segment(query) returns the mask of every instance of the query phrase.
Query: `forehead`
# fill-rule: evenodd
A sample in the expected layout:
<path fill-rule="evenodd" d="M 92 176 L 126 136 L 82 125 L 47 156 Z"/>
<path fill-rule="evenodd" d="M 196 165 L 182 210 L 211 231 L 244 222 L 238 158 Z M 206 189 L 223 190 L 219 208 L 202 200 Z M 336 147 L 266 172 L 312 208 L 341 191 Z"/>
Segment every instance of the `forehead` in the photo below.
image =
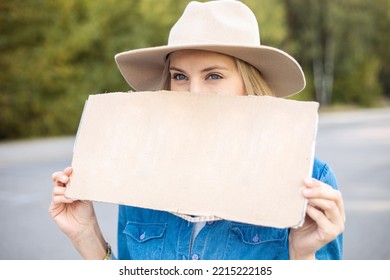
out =
<path fill-rule="evenodd" d="M 210 51 L 198 50 L 179 50 L 181 51 L 176 51 L 170 54 L 171 65 L 174 64 L 178 64 L 187 62 L 187 61 L 192 63 L 195 62 L 203 62 L 203 63 L 207 62 L 211 64 L 215 63 L 219 63 L 235 65 L 235 62 L 233 57 L 223 54 L 215 52 Z"/>

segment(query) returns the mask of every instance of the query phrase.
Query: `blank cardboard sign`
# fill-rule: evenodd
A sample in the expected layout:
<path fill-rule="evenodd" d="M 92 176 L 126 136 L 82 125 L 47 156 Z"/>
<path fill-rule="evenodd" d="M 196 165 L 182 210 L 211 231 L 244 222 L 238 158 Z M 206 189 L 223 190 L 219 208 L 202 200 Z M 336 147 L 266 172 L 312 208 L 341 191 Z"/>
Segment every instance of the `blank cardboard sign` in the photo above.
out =
<path fill-rule="evenodd" d="M 306 204 L 301 192 L 304 178 L 311 175 L 317 123 L 318 103 L 297 101 L 264 96 L 236 96 L 161 91 L 157 92 L 115 93 L 91 95 L 86 103 L 76 138 L 72 163 L 73 173 L 67 187 L 66 196 L 70 198 L 114 203 L 171 212 L 194 221 L 214 219 L 223 219 L 258 225 L 284 228 L 300 226 L 303 222 Z"/>

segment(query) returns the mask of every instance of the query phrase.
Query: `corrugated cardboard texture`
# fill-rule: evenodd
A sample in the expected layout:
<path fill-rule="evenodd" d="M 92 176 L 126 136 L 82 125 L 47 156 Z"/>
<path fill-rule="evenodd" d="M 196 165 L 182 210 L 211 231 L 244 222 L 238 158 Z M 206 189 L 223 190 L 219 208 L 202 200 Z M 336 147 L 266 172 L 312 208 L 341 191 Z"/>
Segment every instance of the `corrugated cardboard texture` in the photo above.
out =
<path fill-rule="evenodd" d="M 271 97 L 251 96 L 233 96 L 210 94 L 196 94 L 163 91 L 159 92 L 118 93 L 91 95 L 86 103 L 76 139 L 72 164 L 73 173 L 65 194 L 72 198 L 114 203 L 205 217 L 214 217 L 252 224 L 284 228 L 301 225 L 305 210 L 305 201 L 301 193 L 304 178 L 311 174 L 317 122 L 318 103 L 295 101 Z"/>

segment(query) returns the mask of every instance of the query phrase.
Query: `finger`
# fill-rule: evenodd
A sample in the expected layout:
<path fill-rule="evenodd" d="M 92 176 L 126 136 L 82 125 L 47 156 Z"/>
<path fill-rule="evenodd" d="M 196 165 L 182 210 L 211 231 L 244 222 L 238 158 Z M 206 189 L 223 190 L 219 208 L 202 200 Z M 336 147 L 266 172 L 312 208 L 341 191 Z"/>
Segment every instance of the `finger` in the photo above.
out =
<path fill-rule="evenodd" d="M 303 192 L 304 196 L 307 198 L 321 198 L 331 200 L 335 202 L 340 212 L 340 214 L 343 218 L 343 219 L 345 223 L 346 218 L 344 205 L 342 195 L 340 191 L 332 188 L 332 187 L 325 183 L 315 179 L 311 178 L 307 178 L 304 182 L 306 187 Z"/>
<path fill-rule="evenodd" d="M 52 195 L 55 196 L 61 196 L 61 195 L 63 196 L 65 194 L 66 188 L 62 186 L 57 186 L 53 188 Z"/>
<path fill-rule="evenodd" d="M 52 203 L 55 204 L 59 204 L 64 203 L 69 204 L 75 202 L 76 200 L 71 199 L 67 198 L 64 196 L 63 196 L 57 195 L 59 196 L 54 196 L 52 199 Z"/>
<path fill-rule="evenodd" d="M 69 182 L 70 178 L 65 173 L 61 172 L 55 172 L 57 173 L 53 174 L 55 184 L 58 186 L 64 186 Z"/>
<path fill-rule="evenodd" d="M 343 200 L 342 200 L 340 191 L 334 190 L 330 190 L 330 193 L 320 190 L 318 191 L 312 192 L 309 194 L 304 196 L 309 199 L 310 203 L 329 213 L 333 213 L 339 215 L 342 219 L 343 222 L 345 222 L 346 218 Z M 307 194 L 308 193 L 304 191 L 304 193 L 306 193 Z"/>
<path fill-rule="evenodd" d="M 57 172 L 52 173 L 52 180 L 53 182 L 57 182 L 58 181 L 57 177 L 58 178 L 62 172 L 61 171 L 57 171 Z"/>
<path fill-rule="evenodd" d="M 304 179 L 304 183 L 306 187 L 311 188 L 320 187 L 322 185 L 327 186 L 331 188 L 332 188 L 332 187 L 326 184 L 321 181 L 317 180 L 317 179 L 308 177 Z"/>
<path fill-rule="evenodd" d="M 53 173 L 52 174 L 52 179 L 55 183 L 59 181 L 63 181 L 61 179 L 61 177 L 66 180 L 69 180 L 64 178 L 71 176 L 70 175 L 72 174 L 73 170 L 73 168 L 72 167 L 68 167 L 63 170 L 65 171 L 57 171 Z M 66 176 L 67 177 L 62 177 L 62 176 Z"/>
<path fill-rule="evenodd" d="M 335 202 L 331 200 L 323 199 L 309 199 L 308 204 L 312 207 L 313 207 L 322 212 L 327 219 L 335 225 L 339 227 L 344 224 L 344 218 L 342 214 L 341 215 L 340 210 Z"/>
<path fill-rule="evenodd" d="M 73 170 L 73 168 L 72 167 L 68 167 L 64 169 L 64 174 L 68 176 L 70 176 L 72 174 Z"/>
<path fill-rule="evenodd" d="M 330 241 L 335 239 L 340 233 L 344 231 L 344 223 L 341 223 L 335 224 L 330 221 L 321 210 L 318 209 L 309 204 L 308 203 L 307 209 L 306 211 L 309 217 L 313 219 L 316 223 L 318 227 L 318 235 L 319 233 L 321 240 L 325 242 L 323 243 L 327 243 Z"/>
<path fill-rule="evenodd" d="M 54 197 L 63 197 L 67 200 L 64 201 L 67 203 L 72 202 L 78 200 L 76 199 L 69 198 L 65 196 L 66 191 L 66 187 L 64 186 L 55 186 L 52 191 L 52 199 L 53 201 Z M 58 200 L 57 198 L 56 200 Z"/>

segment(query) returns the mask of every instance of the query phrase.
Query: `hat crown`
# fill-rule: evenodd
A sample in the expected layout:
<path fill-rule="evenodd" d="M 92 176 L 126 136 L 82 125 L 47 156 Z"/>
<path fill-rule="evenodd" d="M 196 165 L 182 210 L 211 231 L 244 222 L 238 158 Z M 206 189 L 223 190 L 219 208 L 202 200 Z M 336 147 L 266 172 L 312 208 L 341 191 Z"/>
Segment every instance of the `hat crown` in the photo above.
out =
<path fill-rule="evenodd" d="M 188 4 L 185 10 L 180 18 L 170 31 L 168 42 L 168 46 L 192 45 L 207 44 L 239 45 L 260 47 L 260 39 L 258 23 L 254 14 L 247 6 L 240 2 L 235 0 L 220 0 L 202 3 L 193 1 Z"/>

